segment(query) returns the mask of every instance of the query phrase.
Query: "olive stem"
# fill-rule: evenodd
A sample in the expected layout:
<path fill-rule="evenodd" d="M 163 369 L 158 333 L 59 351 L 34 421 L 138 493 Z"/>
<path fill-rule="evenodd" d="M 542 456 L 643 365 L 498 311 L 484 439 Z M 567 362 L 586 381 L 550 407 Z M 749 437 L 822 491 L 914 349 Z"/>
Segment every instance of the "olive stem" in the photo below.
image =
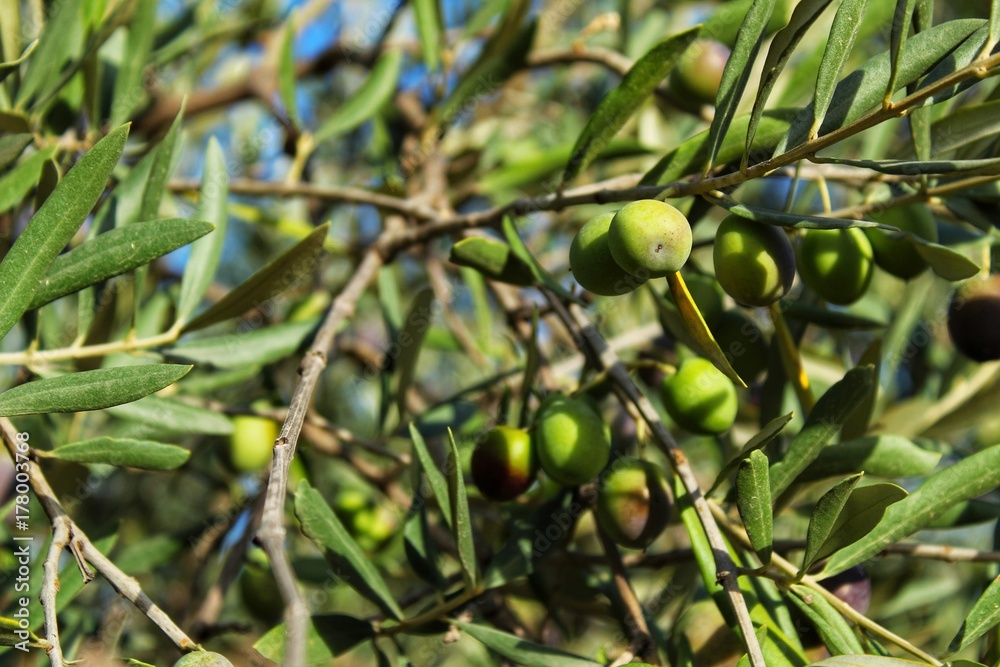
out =
<path fill-rule="evenodd" d="M 772 564 L 786 574 L 820 595 L 848 620 L 894 644 L 913 655 L 936 667 L 941 667 L 943 663 L 906 640 L 862 614 L 821 585 L 817 579 L 808 575 L 799 576 L 798 567 L 776 554 L 772 554 Z M 721 506 L 713 501 L 707 501 L 712 513 L 720 526 L 747 548 L 752 548 L 745 530 L 731 521 Z M 780 583 L 787 583 L 786 578 L 767 575 L 771 579 Z"/>
<path fill-rule="evenodd" d="M 381 627 L 376 630 L 376 634 L 382 636 L 390 636 L 416 628 L 438 619 L 444 616 L 481 595 L 483 591 L 476 589 L 468 589 L 455 597 L 411 618 L 405 619 L 397 624 L 386 627 Z"/>
<path fill-rule="evenodd" d="M 785 320 L 778 301 L 767 307 L 774 327 L 781 359 L 788 377 L 792 382 L 803 410 L 804 416 L 808 416 L 815 404 L 808 376 L 803 366 L 801 356 Z"/>

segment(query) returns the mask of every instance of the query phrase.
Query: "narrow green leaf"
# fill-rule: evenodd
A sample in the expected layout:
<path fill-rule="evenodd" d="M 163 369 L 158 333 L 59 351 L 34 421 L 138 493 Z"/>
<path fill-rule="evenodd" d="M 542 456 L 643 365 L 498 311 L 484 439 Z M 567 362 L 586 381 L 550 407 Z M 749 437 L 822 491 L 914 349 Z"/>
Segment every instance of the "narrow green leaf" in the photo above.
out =
<path fill-rule="evenodd" d="M 800 584 L 794 584 L 789 587 L 789 599 L 798 609 L 815 627 L 823 643 L 832 655 L 862 654 L 864 650 L 852 628 L 843 617 L 826 599 Z"/>
<path fill-rule="evenodd" d="M 434 461 L 422 436 L 415 426 L 411 422 L 409 429 L 417 459 L 424 471 L 434 496 L 437 501 L 443 516 L 450 529 L 453 527 L 453 513 L 450 499 L 449 484 L 444 475 Z"/>
<path fill-rule="evenodd" d="M 709 156 L 709 130 L 705 130 L 669 152 L 643 176 L 639 185 L 651 185 L 672 183 L 701 170 Z M 798 109 L 765 110 L 756 127 L 755 137 L 748 164 L 755 164 L 769 157 L 780 140 L 788 131 L 792 122 L 799 113 Z M 746 151 L 745 138 L 749 129 L 750 114 L 745 114 L 734 118 L 725 137 L 718 149 L 716 161 L 720 164 L 727 164 L 740 160 Z"/>
<path fill-rule="evenodd" d="M 61 178 L 61 172 L 58 163 L 54 158 L 50 158 L 43 163 L 36 191 L 34 205 L 36 210 L 40 208 L 55 189 Z"/>
<path fill-rule="evenodd" d="M 0 298 L 0 338 L 6 335 L 30 306 L 42 278 L 55 258 L 73 236 L 104 190 L 106 182 L 122 151 L 128 134 L 128 126 L 121 126 L 100 141 L 70 170 L 44 204 L 35 214 L 0 264 L 0 285 L 4 286 Z"/>
<path fill-rule="evenodd" d="M 164 354 L 171 358 L 208 365 L 218 368 L 237 368 L 248 364 L 265 365 L 289 357 L 298 349 L 318 324 L 316 318 L 305 322 L 290 322 L 264 327 L 245 333 L 237 332 L 225 335 L 195 339 L 183 342 L 165 350 Z"/>
<path fill-rule="evenodd" d="M 44 164 L 56 154 L 56 147 L 51 146 L 33 153 L 16 165 L 0 178 L 0 213 L 4 213 L 16 205 L 22 202 L 38 181 Z"/>
<path fill-rule="evenodd" d="M 737 507 L 753 548 L 761 562 L 765 566 L 770 563 L 773 545 L 773 521 L 767 457 L 759 449 L 751 452 L 750 456 L 740 463 L 736 478 L 736 489 Z"/>
<path fill-rule="evenodd" d="M 873 366 L 864 366 L 852 369 L 820 398 L 797 436 L 793 440 L 783 459 L 771 466 L 770 474 L 772 498 L 776 500 L 809 465 L 841 428 L 845 421 L 862 401 L 874 381 Z"/>
<path fill-rule="evenodd" d="M 443 42 L 442 37 L 444 29 L 441 13 L 441 9 L 437 0 L 413 0 L 413 9 L 424 63 L 429 71 L 436 71 L 440 64 L 440 55 L 443 49 Z"/>
<path fill-rule="evenodd" d="M 198 217 L 215 225 L 215 233 L 194 243 L 182 277 L 176 318 L 179 323 L 186 322 L 198 305 L 214 276 L 221 254 L 227 226 L 228 175 L 224 155 L 217 139 L 213 136 L 209 141 L 205 156 Z"/>
<path fill-rule="evenodd" d="M 746 384 L 732 366 L 728 358 L 722 350 L 708 326 L 693 299 L 680 273 L 676 272 L 667 276 L 667 283 L 686 331 L 695 347 L 701 354 L 710 360 L 717 369 L 731 380 L 739 387 L 746 388 Z"/>
<path fill-rule="evenodd" d="M 532 254 L 521 238 L 513 221 L 509 216 L 505 216 L 502 223 L 502 230 L 513 255 L 524 265 L 528 267 L 534 278 L 534 283 L 543 286 L 563 298 L 578 302 L 578 298 L 569 293 L 538 261 Z"/>
<path fill-rule="evenodd" d="M 525 286 L 534 284 L 534 277 L 530 268 L 511 252 L 510 246 L 500 240 L 477 236 L 470 236 L 455 243 L 450 251 L 449 260 L 457 265 L 471 268 L 494 280 L 516 285 Z"/>
<path fill-rule="evenodd" d="M 757 127 L 771 92 L 785 66 L 801 40 L 823 12 L 833 0 L 804 0 L 797 4 L 787 25 L 776 34 L 770 45 L 764 64 L 761 78 L 748 127 L 746 138 L 746 151 L 741 165 L 746 168 Z M 855 21 L 859 26 L 861 21 Z"/>
<path fill-rule="evenodd" d="M 821 158 L 816 161 L 823 163 L 842 164 L 869 169 L 882 173 L 898 175 L 935 174 L 949 174 L 967 172 L 973 172 L 989 174 L 1000 172 L 1000 158 L 960 160 L 861 160 L 837 158 Z"/>
<path fill-rule="evenodd" d="M 6 169 L 11 164 L 21 155 L 25 148 L 33 142 L 34 136 L 30 133 L 17 133 L 4 136 L 0 136 L 0 170 Z"/>
<path fill-rule="evenodd" d="M 773 624 L 759 626 L 756 632 L 757 641 L 760 646 L 765 665 L 769 667 L 803 667 L 806 663 L 806 659 Z M 736 667 L 751 667 L 749 656 L 745 653 L 736 664 Z"/>
<path fill-rule="evenodd" d="M 834 96 L 841 72 L 850 55 L 863 22 L 858 19 L 866 14 L 868 0 L 843 0 L 836 13 L 817 74 L 813 107 L 813 120 L 808 134 L 810 138 L 815 137 L 822 125 Z"/>
<path fill-rule="evenodd" d="M 950 643 L 948 649 L 949 653 L 955 653 L 965 648 L 1000 622 L 1000 576 L 998 576 L 983 593 L 970 610 L 957 634 Z"/>
<path fill-rule="evenodd" d="M 820 498 L 810 516 L 807 532 L 806 547 L 800 572 L 805 573 L 822 557 L 821 550 L 826 543 L 852 492 L 865 473 L 859 472 L 843 480 L 828 491 Z"/>
<path fill-rule="evenodd" d="M 844 655 L 827 658 L 818 662 L 813 663 L 808 667 L 912 667 L 917 666 L 926 667 L 926 663 L 896 658 L 871 655 L 862 655 Z"/>
<path fill-rule="evenodd" d="M 312 273 L 316 270 L 330 223 L 325 223 L 308 236 L 284 252 L 250 277 L 197 317 L 182 328 L 186 332 L 196 330 L 218 322 L 237 317 L 271 299 Z"/>
<path fill-rule="evenodd" d="M 173 470 L 183 465 L 190 456 L 190 452 L 179 446 L 150 441 L 104 437 L 72 443 L 48 452 L 43 452 L 44 456 L 72 462 L 94 464 L 105 464 L 122 467 L 131 467 L 152 470 Z"/>
<path fill-rule="evenodd" d="M 710 196 L 704 197 L 712 203 L 725 209 L 729 212 L 744 218 L 771 225 L 802 229 L 834 229 L 876 227 L 892 231 L 899 231 L 895 228 L 884 224 L 864 220 L 832 218 L 751 207 L 733 201 L 720 199 Z"/>
<path fill-rule="evenodd" d="M 418 510 L 411 510 L 405 521 L 403 530 L 404 536 L 404 548 L 407 560 L 413 572 L 439 590 L 447 589 L 446 580 L 441 570 L 437 545 L 432 537 L 427 517 L 427 508 L 420 493 L 419 485 L 417 484 L 414 495 L 413 509 L 419 506 Z"/>
<path fill-rule="evenodd" d="M 976 497 L 1000 485 L 1000 447 L 994 446 L 971 455 L 931 476 L 905 499 L 890 506 L 882 520 L 875 529 L 859 541 L 836 553 L 827 564 L 823 571 L 824 576 L 830 576 L 864 561 L 878 553 L 888 546 L 926 526 L 957 503 Z"/>
<path fill-rule="evenodd" d="M 224 414 L 171 399 L 154 396 L 148 396 L 131 403 L 110 408 L 108 412 L 118 418 L 157 427 L 169 432 L 188 433 L 198 433 L 210 435 L 230 435 L 233 431 L 232 423 Z"/>
<path fill-rule="evenodd" d="M 344 581 L 356 591 L 395 619 L 403 619 L 403 613 L 379 572 L 371 560 L 358 545 L 319 492 L 310 486 L 307 481 L 300 481 L 295 494 L 295 513 L 305 534 L 321 549 L 326 560 L 339 571 L 345 572 Z"/>
<path fill-rule="evenodd" d="M 958 281 L 974 277 L 980 272 L 981 267 L 966 256 L 944 246 L 926 240 L 909 232 L 905 232 L 908 241 L 914 245 L 920 255 L 936 275 L 950 281 Z"/>
<path fill-rule="evenodd" d="M 331 660 L 346 653 L 359 644 L 374 637 L 374 629 L 369 622 L 344 614 L 331 613 L 311 615 L 306 631 L 306 664 L 312 665 L 327 664 Z M 266 659 L 280 665 L 285 657 L 285 644 L 287 629 L 283 623 L 267 631 L 252 647 Z"/>
<path fill-rule="evenodd" d="M 179 152 L 182 139 L 182 127 L 184 112 L 184 104 L 173 121 L 167 133 L 154 150 L 154 155 L 151 166 L 143 191 L 138 212 L 138 216 L 135 221 L 150 220 L 158 217 L 159 208 L 172 169 L 175 161 L 175 155 Z"/>
<path fill-rule="evenodd" d="M 825 447 L 799 477 L 799 481 L 812 481 L 829 477 L 863 472 L 869 475 L 894 478 L 928 474 L 935 468 L 941 457 L 940 453 L 925 450 L 904 437 L 892 435 L 879 435 L 855 439 Z"/>
<path fill-rule="evenodd" d="M 124 54 L 116 76 L 111 108 L 110 120 L 111 126 L 117 126 L 127 121 L 146 97 L 146 88 L 144 84 L 144 71 L 147 65 L 155 36 L 156 0 L 137 0 L 130 20 L 126 26 L 127 36 Z"/>
<path fill-rule="evenodd" d="M 563 187 L 589 165 L 594 158 L 606 149 L 609 142 L 673 68 L 678 58 L 699 34 L 700 27 L 696 27 L 677 34 L 661 42 L 635 62 L 618 87 L 606 95 L 592 115 L 577 140 L 561 181 Z"/>
<path fill-rule="evenodd" d="M 21 64 L 33 53 L 38 44 L 37 38 L 29 44 L 19 57 L 11 61 L 0 63 L 0 84 L 11 74 L 18 69 Z M 5 40 L 0 39 L 0 42 L 5 42 Z"/>
<path fill-rule="evenodd" d="M 12 388 L 0 394 L 0 416 L 9 416 L 55 412 L 73 412 L 102 409 L 134 401 L 171 385 L 190 371 L 192 366 L 166 364 L 108 368 L 74 373 L 52 378 L 38 380 Z"/>
<path fill-rule="evenodd" d="M 0 617 L 0 646 L 8 646 L 13 647 L 22 644 L 32 648 L 46 648 L 46 645 L 33 631 L 22 628 L 18 619 L 4 617 Z M 27 632 L 26 640 L 19 632 L 23 633 Z"/>
<path fill-rule="evenodd" d="M 296 96 L 296 72 L 293 48 L 296 36 L 296 14 L 293 9 L 286 22 L 279 58 L 278 69 L 278 83 L 279 93 L 287 115 L 293 126 L 297 128 L 301 127 L 301 119 L 299 113 Z"/>
<path fill-rule="evenodd" d="M 30 309 L 37 308 L 61 297 L 125 272 L 158 258 L 211 232 L 214 228 L 210 223 L 183 219 L 166 219 L 135 224 L 113 229 L 97 236 L 55 259 L 44 278 L 30 305 Z"/>
<path fill-rule="evenodd" d="M 746 443 L 741 451 L 722 468 L 711 488 L 706 492 L 706 496 L 710 496 L 735 469 L 755 451 L 760 450 L 774 439 L 793 418 L 794 413 L 790 412 L 787 414 L 773 419 L 759 432 Z"/>
<path fill-rule="evenodd" d="M 989 28 L 989 35 L 988 44 L 991 50 L 1000 40 L 1000 0 L 992 0 L 990 5 Z"/>
<path fill-rule="evenodd" d="M 881 104 L 890 76 L 889 52 L 882 52 L 840 81 L 833 94 L 831 103 L 817 134 L 824 135 L 857 119 Z M 896 88 L 903 87 L 914 82 L 983 25 L 983 20 L 964 19 L 946 22 L 911 37 L 906 42 L 901 59 Z M 776 146 L 775 155 L 781 154 L 807 141 L 815 119 L 815 103 L 810 103 L 792 123 L 788 132 Z"/>
<path fill-rule="evenodd" d="M 82 52 L 84 40 L 84 31 L 80 13 L 80 2 L 66 2 L 54 6 L 46 21 L 38 41 L 36 51 L 27 62 L 27 70 L 20 85 L 16 99 L 16 106 L 21 108 L 45 86 L 58 81 L 60 73 L 66 63 Z"/>
<path fill-rule="evenodd" d="M 398 378 L 396 389 L 397 407 L 401 422 L 406 414 L 406 395 L 415 378 L 418 359 L 424 340 L 433 320 L 435 296 L 432 288 L 428 287 L 416 293 L 397 340 L 402 349 L 396 361 L 396 367 Z"/>
<path fill-rule="evenodd" d="M 708 154 L 704 169 L 706 173 L 715 165 L 719 149 L 735 116 L 738 107 L 750 77 L 751 72 L 775 6 L 775 0 L 755 0 L 747 12 L 737 33 L 736 41 L 724 70 L 716 100 L 715 111 L 709 131 Z M 744 156 L 742 163 L 747 164 L 747 157 Z"/>
<path fill-rule="evenodd" d="M 1000 504 L 981 499 L 972 499 L 955 504 L 947 511 L 933 520 L 927 527 L 937 529 L 958 528 L 982 523 L 1000 518 Z"/>
<path fill-rule="evenodd" d="M 892 21 L 890 35 L 890 74 L 884 97 L 886 104 L 890 101 L 896 89 L 896 82 L 899 75 L 899 65 L 911 23 L 915 0 L 897 0 Z"/>
<path fill-rule="evenodd" d="M 882 329 L 886 327 L 887 323 L 851 313 L 796 301 L 783 301 L 781 305 L 782 311 L 786 318 L 817 325 L 829 329 L 854 330 L 865 330 Z"/>
<path fill-rule="evenodd" d="M 390 100 L 396 88 L 403 61 L 402 52 L 398 49 L 390 49 L 379 57 L 365 82 L 341 105 L 327 118 L 315 133 L 315 140 L 317 144 L 354 129 L 374 116 L 384 104 Z"/>
<path fill-rule="evenodd" d="M 453 433 L 449 427 L 448 438 L 450 447 L 446 465 L 449 497 L 452 513 L 451 525 L 459 557 L 465 589 L 470 592 L 476 588 L 478 579 L 477 568 L 468 500 L 457 446 Z"/>
<path fill-rule="evenodd" d="M 523 667 L 599 667 L 600 663 L 547 646 L 534 643 L 524 639 L 487 626 L 460 621 L 452 621 L 453 625 L 494 651 Z"/>

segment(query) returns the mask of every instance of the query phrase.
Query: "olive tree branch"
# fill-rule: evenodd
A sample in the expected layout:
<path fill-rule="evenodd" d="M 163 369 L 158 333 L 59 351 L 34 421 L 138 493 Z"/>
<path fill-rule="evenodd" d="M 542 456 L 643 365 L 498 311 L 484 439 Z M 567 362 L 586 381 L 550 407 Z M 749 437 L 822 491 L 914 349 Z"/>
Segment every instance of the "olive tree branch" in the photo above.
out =
<path fill-rule="evenodd" d="M 633 404 L 652 432 L 655 441 L 667 457 L 690 497 L 714 553 L 718 581 L 723 587 L 736 616 L 752 667 L 766 667 L 745 600 L 737 582 L 736 567 L 730 556 L 723 537 L 686 456 L 675 441 L 650 402 L 635 385 L 622 362 L 590 321 L 580 306 L 571 303 L 567 308 L 557 297 L 547 290 L 543 290 L 556 313 L 573 336 L 579 348 L 598 362 L 598 368 L 606 370 L 616 393 L 623 404 Z"/>
<path fill-rule="evenodd" d="M 597 524 L 597 536 L 605 553 L 605 559 L 610 568 L 614 585 L 624 607 L 626 631 L 630 639 L 631 643 L 626 652 L 652 660 L 654 665 L 660 665 L 659 657 L 653 643 L 652 638 L 644 613 L 630 582 L 618 548 L 608 534 Z"/>
<path fill-rule="evenodd" d="M 150 600 L 136 580 L 123 572 L 93 545 L 87 536 L 66 513 L 40 467 L 18 447 L 16 428 L 8 418 L 2 417 L 0 421 L 0 432 L 17 469 L 25 462 L 32 489 L 49 518 L 53 528 L 53 542 L 44 564 L 41 600 L 44 613 L 45 631 L 53 664 L 64 664 L 59 645 L 56 612 L 56 597 L 58 590 L 58 556 L 67 545 L 78 561 L 85 583 L 94 577 L 87 567 L 88 562 L 108 581 L 117 593 L 130 602 L 151 620 L 182 651 L 188 652 L 201 649 L 176 624 L 168 615 Z"/>

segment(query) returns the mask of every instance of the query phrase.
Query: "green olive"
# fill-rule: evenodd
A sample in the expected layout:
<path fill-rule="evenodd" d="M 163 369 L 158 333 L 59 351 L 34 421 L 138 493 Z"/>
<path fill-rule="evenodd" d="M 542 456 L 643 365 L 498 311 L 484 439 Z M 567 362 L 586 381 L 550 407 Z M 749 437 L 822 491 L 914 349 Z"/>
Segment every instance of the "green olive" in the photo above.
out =
<path fill-rule="evenodd" d="M 726 65 L 731 54 L 730 49 L 723 44 L 714 40 L 699 39 L 693 42 L 680 57 L 670 75 L 669 84 L 674 97 L 682 104 L 691 100 L 701 104 L 714 104 Z"/>
<path fill-rule="evenodd" d="M 480 491 L 486 498 L 497 501 L 505 501 L 510 500 L 524 493 L 534 482 L 538 468 L 537 459 L 529 433 L 525 430 L 506 426 L 498 426 L 489 431 L 484 441 L 474 451 L 471 462 L 471 472 L 473 480 Z"/>
<path fill-rule="evenodd" d="M 928 266 L 913 244 L 902 238 L 894 237 L 894 233 L 875 228 L 866 228 L 864 232 L 872 245 L 876 264 L 889 273 L 903 279 L 910 279 L 924 271 Z M 937 231 L 935 219 L 925 204 L 915 204 L 908 206 L 891 208 L 881 213 L 871 215 L 873 221 L 897 227 L 902 231 L 909 232 L 915 236 L 931 242 L 937 242 Z"/>
<path fill-rule="evenodd" d="M 951 300 L 948 311 L 948 330 L 952 341 L 957 349 L 974 361 L 982 362 L 1000 359 L 1000 275 L 994 275 L 985 280 L 971 281 L 955 292 Z"/>
<path fill-rule="evenodd" d="M 612 219 L 608 232 L 608 243 L 611 254 L 616 262 L 626 273 L 637 276 L 663 277 L 679 270 L 689 258 L 692 245 L 692 232 L 686 217 L 673 206 L 657 200 L 640 200 L 625 205 Z"/>
<path fill-rule="evenodd" d="M 610 456 L 610 443 L 605 433 L 605 427 L 602 419 L 585 401 L 561 396 L 546 401 L 540 409 L 535 431 L 539 461 L 542 468 L 552 479 L 566 486 L 576 486 L 588 482 L 604 468 Z"/>
<path fill-rule="evenodd" d="M 769 359 L 769 349 L 768 342 L 760 328 L 749 316 L 738 310 L 732 309 L 724 313 L 718 326 L 712 332 L 723 352 L 733 367 L 743 380 L 749 383 L 755 379 L 767 368 Z"/>
<path fill-rule="evenodd" d="M 631 458 L 625 458 L 617 461 L 601 481 L 595 505 L 596 518 L 601 528 L 618 544 L 635 549 L 645 549 L 661 534 L 670 520 L 672 504 L 664 475 L 658 467 L 649 461 Z"/>
<path fill-rule="evenodd" d="M 803 281 L 821 297 L 832 304 L 847 305 L 859 299 L 866 291 L 873 275 L 873 253 L 871 245 L 863 231 L 857 228 L 821 230 L 816 229 L 806 232 L 798 252 L 798 269 Z"/>
<path fill-rule="evenodd" d="M 284 604 L 277 584 L 272 573 L 269 559 L 263 549 L 253 548 L 247 553 L 245 567 L 240 573 L 238 583 L 241 596 L 245 606 L 252 616 L 266 624 L 273 625 L 280 621 L 284 608 Z"/>
<path fill-rule="evenodd" d="M 737 415 L 738 401 L 735 385 L 707 359 L 698 357 L 685 360 L 674 375 L 666 378 L 661 385 L 661 394 L 667 411 L 677 424 L 689 431 L 700 434 L 721 434 L 732 426 Z"/>
<path fill-rule="evenodd" d="M 239 415 L 232 418 L 233 430 L 229 441 L 228 460 L 233 469 L 239 472 L 256 472 L 264 469 L 271 461 L 274 443 L 280 432 L 279 425 L 273 420 L 261 417 L 245 415 Z"/>
<path fill-rule="evenodd" d="M 234 667 L 232 662 L 221 654 L 209 651 L 197 651 L 188 653 L 175 662 L 173 667 Z"/>
<path fill-rule="evenodd" d="M 398 521 L 394 513 L 384 505 L 377 503 L 371 495 L 359 489 L 353 488 L 341 489 L 333 501 L 333 510 L 361 548 L 367 552 L 377 551 L 386 544 L 398 528 Z"/>
<path fill-rule="evenodd" d="M 791 287 L 795 271 L 795 255 L 791 244 L 783 230 L 774 226 L 749 220 L 735 215 L 730 215 L 722 221 L 716 234 L 713 253 L 716 276 L 724 291 L 742 305 L 751 306 L 768 306 L 783 297 Z"/>
<path fill-rule="evenodd" d="M 686 641 L 693 660 L 689 663 L 703 667 L 721 667 L 734 665 L 743 651 L 739 638 L 728 626 L 714 601 L 709 599 L 694 602 L 680 617 L 671 632 L 675 638 L 683 637 Z"/>
<path fill-rule="evenodd" d="M 570 264 L 575 280 L 584 288 L 598 295 L 609 296 L 621 295 L 634 290 L 646 281 L 644 274 L 631 274 L 620 267 L 612 256 L 608 243 L 608 231 L 615 212 L 606 212 L 593 218 L 583 225 L 572 241 L 569 253 Z"/>

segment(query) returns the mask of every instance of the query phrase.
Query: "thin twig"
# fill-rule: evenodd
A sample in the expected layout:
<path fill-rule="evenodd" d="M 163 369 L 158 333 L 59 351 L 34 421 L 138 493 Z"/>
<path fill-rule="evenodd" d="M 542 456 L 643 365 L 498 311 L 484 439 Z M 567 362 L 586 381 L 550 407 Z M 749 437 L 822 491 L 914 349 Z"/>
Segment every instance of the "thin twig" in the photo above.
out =
<path fill-rule="evenodd" d="M 598 525 L 597 534 L 612 574 L 614 585 L 624 607 L 626 632 L 631 642 L 626 652 L 644 657 L 656 665 L 660 664 L 643 610 L 631 585 L 619 551 L 616 545 L 603 529 Z"/>

